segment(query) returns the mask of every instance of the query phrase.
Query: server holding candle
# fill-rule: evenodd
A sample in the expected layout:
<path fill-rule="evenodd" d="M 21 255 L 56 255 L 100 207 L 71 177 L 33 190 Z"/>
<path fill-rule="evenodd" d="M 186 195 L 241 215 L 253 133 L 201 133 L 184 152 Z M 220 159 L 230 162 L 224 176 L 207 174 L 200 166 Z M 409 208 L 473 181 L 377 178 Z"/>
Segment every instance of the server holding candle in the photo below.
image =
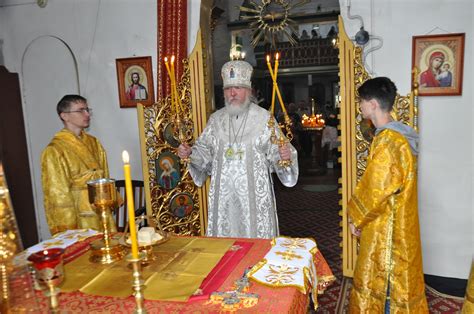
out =
<path fill-rule="evenodd" d="M 208 221 L 207 236 L 224 237 L 272 238 L 278 235 L 278 225 L 271 173 L 274 172 L 285 186 L 292 187 L 297 183 L 298 175 L 297 153 L 294 147 L 287 141 L 281 145 L 273 145 L 270 139 L 273 131 L 280 135 L 280 130 L 275 126 L 271 129 L 267 123 L 270 117 L 270 112 L 258 106 L 251 92 L 251 76 L 254 68 L 248 63 L 239 59 L 225 63 L 221 71 L 224 87 L 225 107 L 212 114 L 205 129 L 191 148 L 188 144 L 181 144 L 178 149 L 178 155 L 182 158 L 190 158 L 188 165 L 189 171 L 194 181 L 198 186 L 202 186 L 208 176 L 212 176 L 209 194 Z M 281 160 L 290 161 L 286 167 L 278 166 Z"/>

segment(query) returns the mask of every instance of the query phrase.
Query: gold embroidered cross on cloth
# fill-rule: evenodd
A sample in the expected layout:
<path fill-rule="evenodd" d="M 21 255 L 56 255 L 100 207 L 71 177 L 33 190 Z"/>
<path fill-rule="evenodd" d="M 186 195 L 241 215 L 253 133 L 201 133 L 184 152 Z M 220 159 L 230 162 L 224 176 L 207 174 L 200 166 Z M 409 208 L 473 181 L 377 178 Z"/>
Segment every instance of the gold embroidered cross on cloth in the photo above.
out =
<path fill-rule="evenodd" d="M 272 240 L 272 247 L 265 257 L 250 270 L 248 274 L 249 279 L 270 287 L 295 287 L 305 294 L 311 292 L 315 306 L 316 304 L 318 281 L 315 264 L 315 255 L 318 250 L 315 240 L 310 238 L 296 238 L 278 237 Z"/>

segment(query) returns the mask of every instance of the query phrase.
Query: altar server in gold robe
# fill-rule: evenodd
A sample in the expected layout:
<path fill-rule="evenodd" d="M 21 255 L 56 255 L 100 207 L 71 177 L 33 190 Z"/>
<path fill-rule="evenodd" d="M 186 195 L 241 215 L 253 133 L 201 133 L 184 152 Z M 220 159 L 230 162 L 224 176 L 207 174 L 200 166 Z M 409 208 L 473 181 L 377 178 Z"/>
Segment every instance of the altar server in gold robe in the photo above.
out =
<path fill-rule="evenodd" d="M 64 125 L 63 129 L 56 134 L 43 152 L 41 161 L 42 173 L 42 183 L 44 195 L 44 203 L 47 222 L 52 235 L 66 230 L 88 228 L 101 231 L 102 227 L 99 216 L 94 212 L 88 200 L 87 181 L 102 178 L 107 178 L 109 174 L 106 153 L 99 140 L 83 131 L 90 126 L 91 111 L 85 98 L 78 95 L 66 95 L 59 102 L 57 106 L 57 112 Z M 116 231 L 115 224 L 110 218 L 111 230 Z"/>
<path fill-rule="evenodd" d="M 367 162 L 367 167 L 348 205 L 348 214 L 352 233 L 360 237 L 359 254 L 354 272 L 353 285 L 350 301 L 350 313 L 428 313 L 422 265 L 422 256 L 417 205 L 417 174 L 418 134 L 410 127 L 400 122 L 393 121 L 390 114 L 396 95 L 396 85 L 387 77 L 379 77 L 367 81 L 358 89 L 361 113 L 364 118 L 370 119 L 376 128 Z"/>
<path fill-rule="evenodd" d="M 473 260 L 471 265 L 471 269 L 470 273 L 466 290 L 465 298 L 462 309 L 462 314 L 474 313 L 474 260 Z"/>

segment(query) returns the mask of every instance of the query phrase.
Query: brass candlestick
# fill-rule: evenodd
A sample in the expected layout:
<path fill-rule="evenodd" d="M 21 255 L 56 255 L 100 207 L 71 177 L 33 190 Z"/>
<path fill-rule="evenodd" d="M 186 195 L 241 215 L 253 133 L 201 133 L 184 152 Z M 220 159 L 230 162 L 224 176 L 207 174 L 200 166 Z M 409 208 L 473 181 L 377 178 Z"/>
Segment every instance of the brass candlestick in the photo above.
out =
<path fill-rule="evenodd" d="M 192 130 L 192 125 L 190 125 L 190 121 L 188 117 L 187 119 L 186 112 L 183 110 L 181 110 L 182 116 L 181 115 L 177 113 L 175 119 L 174 117 L 175 133 L 175 138 L 182 144 L 186 144 L 191 143 L 193 139 Z M 188 158 L 182 158 L 181 160 L 186 168 L 187 164 L 191 162 L 191 157 L 186 157 Z"/>
<path fill-rule="evenodd" d="M 116 261 L 121 260 L 124 255 L 124 247 L 119 244 L 117 240 L 111 239 L 110 234 L 110 228 L 109 221 L 111 217 L 111 211 L 117 206 L 117 192 L 115 186 L 115 179 L 102 179 L 94 180 L 87 182 L 89 198 L 89 202 L 91 203 L 97 214 L 101 217 L 103 228 L 104 238 L 91 243 L 91 261 L 104 264 L 109 264 Z"/>
<path fill-rule="evenodd" d="M 141 276 L 141 266 L 142 268 L 141 260 L 145 258 L 145 253 L 140 251 L 138 258 L 133 258 L 131 254 L 127 255 L 126 260 L 131 263 L 132 267 L 133 275 L 133 279 L 132 283 L 133 289 L 133 294 L 135 298 L 136 303 L 136 307 L 134 313 L 142 314 L 147 313 L 144 304 L 144 295 L 143 291 L 145 287 L 144 282 Z"/>
<path fill-rule="evenodd" d="M 272 113 L 267 124 L 271 131 L 270 140 L 272 144 L 276 144 L 280 147 L 288 143 L 293 139 L 293 135 L 291 129 L 292 124 L 291 120 L 285 112 L 284 120 L 285 119 L 284 125 L 277 123 Z M 284 168 L 292 166 L 292 162 L 290 158 L 290 160 L 279 160 L 278 163 L 279 166 Z M 280 131 L 278 138 L 275 129 L 276 125 Z M 284 128 L 286 132 L 286 136 L 284 135 L 283 130 Z"/>
<path fill-rule="evenodd" d="M 175 121 L 176 129 L 178 130 L 176 130 L 178 137 L 177 137 L 180 143 L 183 144 L 187 143 L 188 140 L 186 132 L 186 124 L 177 113 L 177 115 Z M 187 158 L 183 158 L 182 160 L 185 165 L 190 162 L 190 158 L 188 156 Z"/>

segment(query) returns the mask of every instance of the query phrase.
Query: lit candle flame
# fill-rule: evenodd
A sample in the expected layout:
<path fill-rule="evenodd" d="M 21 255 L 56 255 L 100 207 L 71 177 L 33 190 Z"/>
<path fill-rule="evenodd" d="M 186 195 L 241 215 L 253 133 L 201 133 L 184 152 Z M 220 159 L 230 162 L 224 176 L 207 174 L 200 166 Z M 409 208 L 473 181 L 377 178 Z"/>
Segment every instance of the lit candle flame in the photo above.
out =
<path fill-rule="evenodd" d="M 268 54 L 266 57 L 267 62 L 270 62 L 270 57 Z"/>
<path fill-rule="evenodd" d="M 279 54 L 277 51 L 276 56 L 275 58 L 277 59 L 275 60 L 279 60 Z"/>
<path fill-rule="evenodd" d="M 167 63 L 168 62 L 168 58 L 166 57 L 164 57 L 164 62 Z"/>
<path fill-rule="evenodd" d="M 175 60 L 175 56 L 173 55 L 172 54 L 171 60 L 171 64 L 173 64 Z"/>
<path fill-rule="evenodd" d="M 122 157 L 123 163 L 128 164 L 129 162 L 129 155 L 127 151 L 125 149 L 122 153 Z"/>

